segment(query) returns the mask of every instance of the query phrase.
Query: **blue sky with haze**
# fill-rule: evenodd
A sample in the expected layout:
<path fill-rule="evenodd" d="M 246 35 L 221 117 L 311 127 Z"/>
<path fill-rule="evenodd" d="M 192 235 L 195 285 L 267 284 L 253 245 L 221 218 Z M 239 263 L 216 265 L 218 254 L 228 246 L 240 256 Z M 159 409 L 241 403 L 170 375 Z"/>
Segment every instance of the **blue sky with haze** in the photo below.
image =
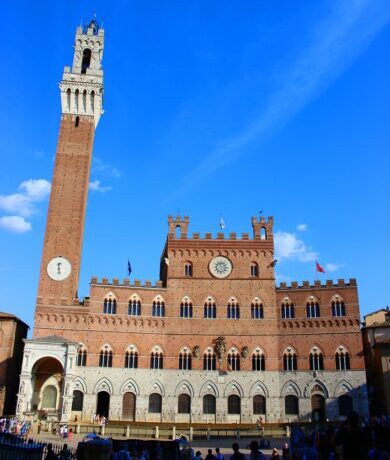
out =
<path fill-rule="evenodd" d="M 10 2 L 2 5 L 0 95 L 0 149 L 2 161 L 0 189 L 0 250 L 1 310 L 13 312 L 32 326 L 40 259 L 50 185 L 60 117 L 59 83 L 64 65 L 71 65 L 74 33 L 81 20 L 87 21 L 95 10 L 106 31 L 104 59 L 105 85 L 104 110 L 96 135 L 84 240 L 80 295 L 87 295 L 90 276 L 125 277 L 128 256 L 133 266 L 132 278 L 158 280 L 159 260 L 166 236 L 168 214 L 182 213 L 190 216 L 190 231 L 217 233 L 221 214 L 226 224 L 226 232 L 250 232 L 250 217 L 262 210 L 275 218 L 278 281 L 315 280 L 314 260 L 318 259 L 328 272 L 321 279 L 357 278 L 362 314 L 390 303 L 387 285 L 389 278 L 389 179 L 390 171 L 389 86 L 390 4 L 383 0 L 310 1 L 192 1 L 70 1 Z"/>

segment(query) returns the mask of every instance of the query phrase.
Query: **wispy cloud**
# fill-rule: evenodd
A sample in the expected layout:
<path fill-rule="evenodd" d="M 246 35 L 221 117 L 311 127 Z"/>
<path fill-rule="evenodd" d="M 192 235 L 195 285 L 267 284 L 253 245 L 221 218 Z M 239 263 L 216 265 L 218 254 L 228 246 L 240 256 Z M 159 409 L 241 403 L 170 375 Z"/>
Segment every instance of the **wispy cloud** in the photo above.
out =
<path fill-rule="evenodd" d="M 111 190 L 113 188 L 110 186 L 102 186 L 100 180 L 94 180 L 89 183 L 89 189 L 92 191 L 100 192 L 101 193 L 105 193 Z"/>
<path fill-rule="evenodd" d="M 30 231 L 32 227 L 30 222 L 25 219 L 38 212 L 37 203 L 43 201 L 49 196 L 51 187 L 50 182 L 44 179 L 28 179 L 20 184 L 18 188 L 19 192 L 8 195 L 0 195 L 0 210 L 9 214 L 5 216 L 0 217 L 0 228 L 17 233 L 24 233 Z"/>
<path fill-rule="evenodd" d="M 28 217 L 37 212 L 37 209 L 35 203 L 46 199 L 50 192 L 51 183 L 43 179 L 30 179 L 21 183 L 19 187 L 20 192 L 8 195 L 0 195 L 0 209 L 9 213 L 20 215 L 24 217 Z"/>
<path fill-rule="evenodd" d="M 117 168 L 106 162 L 102 159 L 99 157 L 93 157 L 92 172 L 104 173 L 106 175 L 110 176 L 114 178 L 119 178 L 121 175 L 121 171 Z"/>
<path fill-rule="evenodd" d="M 325 266 L 326 271 L 330 273 L 336 271 L 340 268 L 340 266 L 339 264 L 331 263 L 327 263 Z"/>
<path fill-rule="evenodd" d="M 299 239 L 294 233 L 292 233 L 281 231 L 277 231 L 274 236 L 275 251 L 275 255 L 278 260 L 288 259 L 297 260 L 301 262 L 313 262 L 318 258 L 318 254 L 305 244 L 303 240 Z"/>
<path fill-rule="evenodd" d="M 14 233 L 26 233 L 32 229 L 31 223 L 25 220 L 25 218 L 20 216 L 4 216 L 0 218 L 0 228 L 1 228 Z"/>
<path fill-rule="evenodd" d="M 221 139 L 215 149 L 209 153 L 199 165 L 183 178 L 182 184 L 173 195 L 177 196 L 191 188 L 205 177 L 233 160 L 240 155 L 240 151 L 248 144 L 255 141 L 260 143 L 271 133 L 283 125 L 311 101 L 326 89 L 342 72 L 346 70 L 373 40 L 381 29 L 387 24 L 390 18 L 390 9 L 384 0 L 347 0 L 332 2 L 332 11 L 323 19 L 321 23 L 315 24 L 307 42 L 303 47 L 301 54 L 292 62 L 288 62 L 284 71 L 279 73 L 281 76 L 275 89 L 270 96 L 266 106 L 242 131 L 229 138 Z"/>
<path fill-rule="evenodd" d="M 297 230 L 298 231 L 303 232 L 307 230 L 308 229 L 308 225 L 306 224 L 298 224 L 296 228 Z"/>

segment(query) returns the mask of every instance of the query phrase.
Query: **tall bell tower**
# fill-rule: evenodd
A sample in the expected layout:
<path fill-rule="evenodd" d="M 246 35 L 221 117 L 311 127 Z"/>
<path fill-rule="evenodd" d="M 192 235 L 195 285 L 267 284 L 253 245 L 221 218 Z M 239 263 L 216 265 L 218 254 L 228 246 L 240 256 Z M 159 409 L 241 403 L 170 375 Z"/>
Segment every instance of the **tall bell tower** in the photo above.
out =
<path fill-rule="evenodd" d="M 104 45 L 104 32 L 96 20 L 92 20 L 86 27 L 78 27 L 76 31 L 73 62 L 72 67 L 65 67 L 60 85 L 61 105 L 62 112 L 52 184 L 41 263 L 37 300 L 37 310 L 41 306 L 71 305 L 77 302 L 77 295 L 84 224 L 94 136 L 96 127 L 102 114 L 103 80 L 102 60 Z"/>

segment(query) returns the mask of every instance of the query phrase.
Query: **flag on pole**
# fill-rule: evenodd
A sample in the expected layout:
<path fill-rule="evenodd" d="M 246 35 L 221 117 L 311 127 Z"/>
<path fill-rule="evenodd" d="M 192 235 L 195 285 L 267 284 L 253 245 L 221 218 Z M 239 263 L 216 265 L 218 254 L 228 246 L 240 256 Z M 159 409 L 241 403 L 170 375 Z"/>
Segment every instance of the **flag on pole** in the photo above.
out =
<path fill-rule="evenodd" d="M 166 265 L 169 266 L 169 260 L 166 256 L 164 259 Z"/>
<path fill-rule="evenodd" d="M 268 266 L 267 268 L 272 268 L 270 267 L 274 268 L 276 265 L 278 261 L 278 259 L 274 259 Z"/>
<path fill-rule="evenodd" d="M 222 217 L 221 216 L 219 225 L 220 229 L 225 229 L 226 226 L 224 221 Z"/>
<path fill-rule="evenodd" d="M 325 271 L 323 267 L 317 262 L 319 261 L 316 261 L 316 269 L 317 273 L 325 273 Z"/>
<path fill-rule="evenodd" d="M 128 260 L 127 267 L 128 275 L 129 277 L 132 271 L 131 265 L 129 259 Z"/>

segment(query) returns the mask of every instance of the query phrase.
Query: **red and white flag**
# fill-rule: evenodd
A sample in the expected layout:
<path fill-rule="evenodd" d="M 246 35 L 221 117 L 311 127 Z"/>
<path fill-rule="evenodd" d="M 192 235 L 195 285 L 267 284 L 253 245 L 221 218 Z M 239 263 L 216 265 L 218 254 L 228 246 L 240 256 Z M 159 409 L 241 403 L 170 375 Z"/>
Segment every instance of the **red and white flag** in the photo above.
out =
<path fill-rule="evenodd" d="M 317 273 L 325 273 L 325 271 L 323 267 L 317 262 L 319 261 L 316 261 L 316 269 Z"/>

